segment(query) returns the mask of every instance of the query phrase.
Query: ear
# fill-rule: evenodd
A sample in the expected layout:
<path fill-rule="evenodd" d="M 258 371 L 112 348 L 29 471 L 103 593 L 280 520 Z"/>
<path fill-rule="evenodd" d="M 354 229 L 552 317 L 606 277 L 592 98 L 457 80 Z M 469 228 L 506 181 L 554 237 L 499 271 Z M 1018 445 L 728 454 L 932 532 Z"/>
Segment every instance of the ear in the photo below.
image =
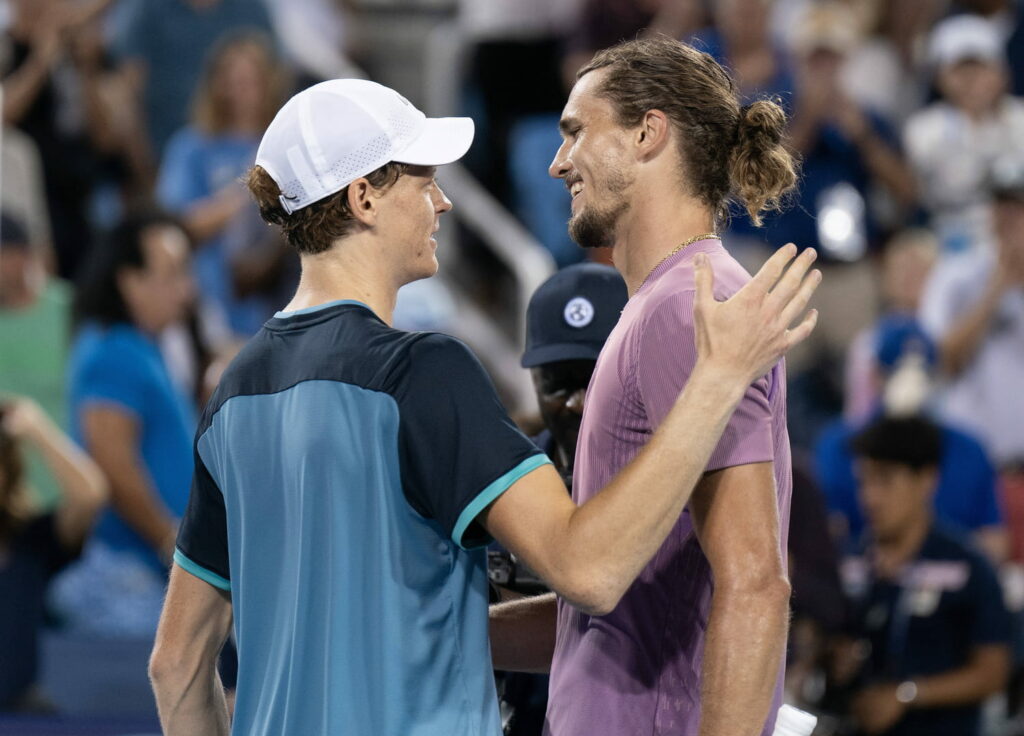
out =
<path fill-rule="evenodd" d="M 378 211 L 376 191 L 366 178 L 358 178 L 347 187 L 347 201 L 354 218 L 362 224 L 368 227 L 373 227 L 377 221 Z"/>
<path fill-rule="evenodd" d="M 656 156 L 665 148 L 671 136 L 671 124 L 666 114 L 660 110 L 654 109 L 646 112 L 641 120 L 636 132 L 634 140 L 640 158 L 645 160 Z"/>

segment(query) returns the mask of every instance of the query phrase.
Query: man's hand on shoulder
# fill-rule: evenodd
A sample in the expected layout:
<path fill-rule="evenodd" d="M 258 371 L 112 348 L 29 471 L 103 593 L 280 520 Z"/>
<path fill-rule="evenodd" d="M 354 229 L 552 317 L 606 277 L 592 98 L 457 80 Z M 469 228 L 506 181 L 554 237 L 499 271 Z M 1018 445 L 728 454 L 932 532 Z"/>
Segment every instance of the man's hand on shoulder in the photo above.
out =
<path fill-rule="evenodd" d="M 721 302 L 714 300 L 712 267 L 707 255 L 699 254 L 695 260 L 696 282 L 695 318 L 698 365 L 702 363 L 718 377 L 733 377 L 742 385 L 746 386 L 768 371 L 787 351 L 807 338 L 813 330 L 817 321 L 817 310 L 804 311 L 821 280 L 820 270 L 807 271 L 817 256 L 813 249 L 807 249 L 794 260 L 798 249 L 790 244 L 778 250 L 748 283 L 728 300 Z M 798 325 L 790 328 L 801 317 Z"/>

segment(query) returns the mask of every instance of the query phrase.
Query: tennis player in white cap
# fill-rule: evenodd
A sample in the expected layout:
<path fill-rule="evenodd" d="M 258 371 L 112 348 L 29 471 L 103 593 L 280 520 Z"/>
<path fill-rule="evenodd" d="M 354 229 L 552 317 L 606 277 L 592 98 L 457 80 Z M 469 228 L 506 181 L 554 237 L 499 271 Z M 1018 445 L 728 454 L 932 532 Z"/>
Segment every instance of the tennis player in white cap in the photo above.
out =
<path fill-rule="evenodd" d="M 749 285 L 726 303 L 713 300 L 710 267 L 700 266 L 697 312 L 699 363 L 676 405 L 643 452 L 586 505 L 573 505 L 551 463 L 509 420 L 480 364 L 463 344 L 443 334 L 399 332 L 390 325 L 398 287 L 437 271 L 435 231 L 451 205 L 435 181 L 435 167 L 458 159 L 470 146 L 474 126 L 468 118 L 428 119 L 397 93 L 372 82 L 334 79 L 302 91 L 282 108 L 265 135 L 248 183 L 267 221 L 278 225 L 301 256 L 302 276 L 296 296 L 251 340 L 228 369 L 202 417 L 195 442 L 195 472 L 189 508 L 182 526 L 150 670 L 165 734 L 227 734 L 230 725 L 214 662 L 234 620 L 240 663 L 232 733 L 253 736 L 296 734 L 496 736 L 501 732 L 488 647 L 486 558 L 483 547 L 494 535 L 570 602 L 596 615 L 610 610 L 671 529 L 744 389 L 814 328 L 814 312 L 800 320 L 816 283 L 801 260 L 784 272 L 796 249 L 781 250 Z"/>

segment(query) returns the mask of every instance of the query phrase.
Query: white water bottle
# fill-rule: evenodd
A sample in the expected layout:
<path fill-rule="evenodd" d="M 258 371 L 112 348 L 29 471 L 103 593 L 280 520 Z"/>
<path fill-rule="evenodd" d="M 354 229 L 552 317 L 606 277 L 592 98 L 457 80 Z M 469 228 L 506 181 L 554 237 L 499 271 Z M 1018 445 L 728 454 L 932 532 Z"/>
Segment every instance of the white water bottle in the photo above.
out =
<path fill-rule="evenodd" d="M 817 722 L 817 717 L 788 705 L 783 705 L 779 710 L 773 736 L 811 736 Z"/>

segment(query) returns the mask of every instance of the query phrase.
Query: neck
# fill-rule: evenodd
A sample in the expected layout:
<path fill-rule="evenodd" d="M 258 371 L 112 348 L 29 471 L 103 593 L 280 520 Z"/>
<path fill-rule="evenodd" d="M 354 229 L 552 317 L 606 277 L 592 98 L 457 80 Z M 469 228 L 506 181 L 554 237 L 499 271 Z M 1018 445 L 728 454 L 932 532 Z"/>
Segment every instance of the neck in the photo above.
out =
<path fill-rule="evenodd" d="M 613 262 L 626 282 L 630 298 L 635 294 L 652 271 L 683 242 L 699 235 L 715 232 L 714 219 L 707 207 L 691 197 L 679 194 L 675 187 L 641 187 L 638 183 L 635 187 L 630 210 L 621 217 L 616 229 L 613 251 Z"/>
<path fill-rule="evenodd" d="M 374 244 L 358 242 L 365 239 L 358 236 L 351 236 L 335 243 L 329 251 L 319 254 L 301 256 L 302 275 L 295 295 L 284 311 L 292 311 L 315 306 L 338 300 L 354 300 L 364 303 L 386 324 L 391 325 L 398 291 L 400 285 L 379 260 L 367 255 L 381 252 Z"/>
<path fill-rule="evenodd" d="M 880 570 L 890 575 L 894 575 L 917 555 L 932 525 L 932 519 L 930 514 L 923 514 L 910 524 L 899 534 L 887 539 L 879 539 L 876 543 L 876 557 Z"/>

